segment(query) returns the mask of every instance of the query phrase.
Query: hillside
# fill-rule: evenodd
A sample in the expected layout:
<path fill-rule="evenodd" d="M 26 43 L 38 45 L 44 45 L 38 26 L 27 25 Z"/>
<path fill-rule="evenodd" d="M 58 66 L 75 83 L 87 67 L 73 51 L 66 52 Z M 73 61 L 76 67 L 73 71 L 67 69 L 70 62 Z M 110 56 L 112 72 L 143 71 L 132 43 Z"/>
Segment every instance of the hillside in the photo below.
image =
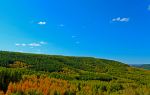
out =
<path fill-rule="evenodd" d="M 82 95 L 89 95 L 87 94 L 92 95 L 95 93 L 94 95 L 111 95 L 109 94 L 120 95 L 128 95 L 128 91 L 129 87 L 131 89 L 130 93 L 134 93 L 129 95 L 140 95 L 142 94 L 135 94 L 138 93 L 143 93 L 141 92 L 144 88 L 147 92 L 150 92 L 148 89 L 149 89 L 150 83 L 150 72 L 142 69 L 136 68 L 129 66 L 126 64 L 119 62 L 111 60 L 101 59 L 89 57 L 83 57 L 67 56 L 51 55 L 35 54 L 23 53 L 13 52 L 1 51 L 0 54 L 0 87 L 3 92 L 12 93 L 24 93 L 24 94 L 25 95 L 30 95 L 27 91 L 23 91 L 19 88 L 16 88 L 14 83 L 19 83 L 17 84 L 21 86 L 26 84 L 23 83 L 29 81 L 33 80 L 34 82 L 43 80 L 48 82 L 44 85 L 48 85 L 49 81 L 58 81 L 58 84 L 64 81 L 67 85 L 74 86 L 70 88 L 69 92 L 60 93 L 61 91 L 62 90 L 57 90 L 53 88 L 55 95 L 77 95 L 75 94 Z M 33 95 L 54 95 L 52 94 L 40 94 L 37 92 L 38 86 L 35 90 L 35 92 L 31 91 L 32 93 L 31 95 L 35 93 L 37 93 Z M 90 93 L 85 91 L 84 87 L 85 87 L 88 86 L 89 91 L 91 91 Z M 75 87 L 77 91 L 71 90 L 71 89 L 75 89 Z M 39 93 L 43 93 L 43 90 L 38 89 L 42 92 Z M 15 94 L 16 95 L 23 95 L 23 94 Z M 61 88 L 60 89 L 64 89 L 64 86 Z M 31 90 L 32 89 L 28 89 L 28 91 Z M 137 89 L 142 89 L 141 91 Z M 58 86 L 54 84 L 56 87 Z M 32 86 L 31 84 L 29 87 Z"/>
<path fill-rule="evenodd" d="M 23 68 L 31 70 L 39 71 L 52 72 L 50 73 L 55 72 L 60 73 L 65 72 L 75 75 L 73 74 L 77 75 L 76 78 L 79 78 L 80 75 L 84 75 L 90 73 L 94 73 L 94 75 L 98 73 L 100 74 L 101 72 L 102 74 L 104 73 L 108 75 L 114 72 L 116 72 L 115 73 L 119 71 L 126 72 L 129 66 L 120 62 L 109 60 L 92 58 L 90 57 L 75 57 L 65 56 L 49 55 L 31 54 L 26 53 L 8 52 L 0 52 L 0 66 L 10 68 Z"/>

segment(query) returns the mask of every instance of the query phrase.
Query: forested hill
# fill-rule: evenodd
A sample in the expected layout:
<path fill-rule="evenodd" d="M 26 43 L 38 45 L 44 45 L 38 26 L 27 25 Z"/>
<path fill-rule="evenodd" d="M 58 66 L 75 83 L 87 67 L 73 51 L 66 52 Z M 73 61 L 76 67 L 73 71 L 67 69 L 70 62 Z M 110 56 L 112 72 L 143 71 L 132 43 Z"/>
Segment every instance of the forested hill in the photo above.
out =
<path fill-rule="evenodd" d="M 126 70 L 129 66 L 120 62 L 115 61 L 111 60 L 100 59 L 89 57 L 77 57 L 63 56 L 51 55 L 33 54 L 23 53 L 11 52 L 1 51 L 0 54 L 0 66 L 6 67 L 17 68 L 15 67 L 30 69 L 40 71 L 57 72 L 63 71 L 64 68 L 69 68 L 67 69 L 75 70 L 76 71 L 77 69 L 86 71 L 95 72 L 103 73 L 110 72 L 113 70 Z"/>
<path fill-rule="evenodd" d="M 71 80 L 95 80 L 110 81 L 114 79 L 116 79 L 125 78 L 142 82 L 145 80 L 141 81 L 144 77 L 140 77 L 140 75 L 144 75 L 145 73 L 146 72 L 142 69 L 140 69 L 128 66 L 128 65 L 123 63 L 111 60 L 101 59 L 89 57 L 81 57 L 69 56 L 51 55 L 35 54 L 25 53 L 11 52 L 5 51 L 1 51 L 0 54 L 0 67 L 11 68 L 17 68 L 22 69 L 39 72 L 46 73 L 51 77 L 64 79 Z"/>
<path fill-rule="evenodd" d="M 23 53 L 3 51 L 0 51 L 0 95 L 150 95 L 150 71 L 138 68 L 132 67 L 126 64 L 119 62 L 111 60 L 101 59 L 89 57 L 62 56 L 58 55 L 51 55 L 35 54 Z"/>

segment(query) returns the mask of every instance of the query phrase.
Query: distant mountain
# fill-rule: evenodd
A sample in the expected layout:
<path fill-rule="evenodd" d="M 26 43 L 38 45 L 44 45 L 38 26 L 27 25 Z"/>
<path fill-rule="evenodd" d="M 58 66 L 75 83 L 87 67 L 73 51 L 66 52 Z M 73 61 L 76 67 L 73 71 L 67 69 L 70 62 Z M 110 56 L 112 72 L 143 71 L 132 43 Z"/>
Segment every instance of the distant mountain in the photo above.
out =
<path fill-rule="evenodd" d="M 146 70 L 150 70 L 150 64 L 142 64 L 140 65 L 134 65 L 135 67 L 142 68 Z"/>

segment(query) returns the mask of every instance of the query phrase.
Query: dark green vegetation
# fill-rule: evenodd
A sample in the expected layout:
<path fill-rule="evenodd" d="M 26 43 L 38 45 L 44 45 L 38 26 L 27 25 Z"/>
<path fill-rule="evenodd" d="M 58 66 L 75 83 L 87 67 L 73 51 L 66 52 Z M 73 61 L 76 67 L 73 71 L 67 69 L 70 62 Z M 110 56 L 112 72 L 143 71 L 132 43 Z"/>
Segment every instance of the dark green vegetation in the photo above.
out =
<path fill-rule="evenodd" d="M 23 78 L 24 75 L 36 75 L 37 77 L 46 76 L 50 78 L 55 78 L 60 79 L 67 80 L 72 84 L 76 84 L 78 88 L 78 90 L 82 89 L 83 85 L 90 85 L 91 89 L 93 89 L 91 93 L 98 93 L 96 94 L 99 95 L 111 95 L 109 94 L 116 95 L 150 95 L 150 90 L 149 92 L 150 86 L 150 72 L 142 69 L 131 67 L 126 64 L 119 62 L 111 60 L 100 59 L 88 57 L 77 57 L 49 55 L 35 54 L 22 53 L 1 51 L 0 54 L 0 89 L 6 92 L 7 88 L 10 83 L 10 82 L 15 83 L 20 82 Z M 84 94 L 77 94 L 80 95 L 89 95 L 84 92 Z M 36 95 L 42 95 L 40 94 L 33 94 Z M 144 94 L 146 93 L 144 92 L 149 93 L 149 94 Z M 17 94 L 15 95 L 19 95 L 21 94 Z M 69 95 L 71 94 L 67 94 L 65 95 Z M 137 89 L 142 89 L 140 90 Z M 129 93 L 127 92 L 130 91 Z"/>

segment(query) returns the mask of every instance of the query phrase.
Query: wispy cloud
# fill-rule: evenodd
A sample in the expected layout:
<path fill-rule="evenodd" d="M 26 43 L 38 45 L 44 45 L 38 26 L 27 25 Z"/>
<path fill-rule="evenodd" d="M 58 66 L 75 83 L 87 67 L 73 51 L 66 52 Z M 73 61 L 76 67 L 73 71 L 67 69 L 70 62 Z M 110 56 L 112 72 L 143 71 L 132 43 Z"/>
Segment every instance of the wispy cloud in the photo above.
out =
<path fill-rule="evenodd" d="M 32 43 L 23 43 L 19 44 L 21 43 L 16 43 L 15 46 L 19 46 L 18 47 L 20 46 L 23 47 L 27 46 L 32 48 L 35 47 L 39 47 L 49 43 L 42 41 L 37 43 L 36 42 Z"/>
<path fill-rule="evenodd" d="M 17 43 L 16 45 L 15 43 L 15 46 L 19 46 L 21 45 Z"/>
<path fill-rule="evenodd" d="M 38 43 L 31 43 L 26 45 L 33 47 L 38 47 L 42 45 Z"/>
<path fill-rule="evenodd" d="M 42 41 L 41 40 L 40 44 L 44 45 L 49 43 Z"/>
<path fill-rule="evenodd" d="M 21 44 L 17 43 L 17 44 L 14 45 L 17 46 L 25 46 L 28 45 L 23 43 Z"/>
<path fill-rule="evenodd" d="M 117 18 L 113 18 L 112 21 L 113 22 L 129 22 L 130 18 L 127 18 L 123 17 L 125 18 L 118 17 Z"/>
<path fill-rule="evenodd" d="M 74 46 L 76 46 L 80 44 L 80 38 L 78 34 L 74 35 L 71 36 L 74 41 Z"/>
<path fill-rule="evenodd" d="M 36 24 L 42 25 L 46 25 L 48 23 L 45 21 L 41 21 Z"/>

